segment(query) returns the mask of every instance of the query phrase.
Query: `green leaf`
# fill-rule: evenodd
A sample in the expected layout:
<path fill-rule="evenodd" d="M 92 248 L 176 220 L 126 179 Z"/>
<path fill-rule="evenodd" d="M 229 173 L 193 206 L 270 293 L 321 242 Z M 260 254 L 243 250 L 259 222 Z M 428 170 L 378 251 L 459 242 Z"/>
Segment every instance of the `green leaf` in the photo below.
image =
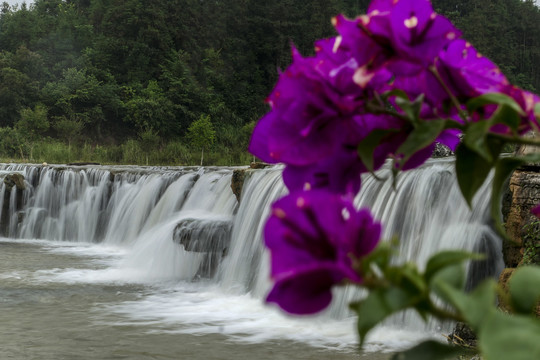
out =
<path fill-rule="evenodd" d="M 460 347 L 449 345 L 435 341 L 430 340 L 421 343 L 414 347 L 406 351 L 395 354 L 392 358 L 392 360 L 430 360 L 449 359 L 453 359 L 460 355 L 468 353 L 470 352 Z"/>
<path fill-rule="evenodd" d="M 381 98 L 384 100 L 386 100 L 394 96 L 401 99 L 409 101 L 409 97 L 407 93 L 404 91 L 400 89 L 394 89 L 389 91 L 388 91 L 381 94 Z"/>
<path fill-rule="evenodd" d="M 464 136 L 463 143 L 471 150 L 475 151 L 478 155 L 482 156 L 485 160 L 490 162 L 494 160 L 493 159 L 490 150 L 486 141 L 487 139 L 487 134 L 492 124 L 487 120 L 483 120 L 470 124 L 467 129 Z"/>
<path fill-rule="evenodd" d="M 540 359 L 540 320 L 529 316 L 517 315 L 509 315 L 493 309 L 484 319 L 478 332 L 478 347 L 484 359 L 491 360 L 525 360 Z"/>
<path fill-rule="evenodd" d="M 518 112 L 514 109 L 509 106 L 505 104 L 500 106 L 490 119 L 491 125 L 500 124 L 504 124 L 511 128 L 513 132 L 516 135 L 519 126 L 521 123 L 521 119 Z"/>
<path fill-rule="evenodd" d="M 453 250 L 448 251 L 444 251 L 437 253 L 429 259 L 426 266 L 425 275 L 426 281 L 429 282 L 432 277 L 438 272 L 446 267 L 460 264 L 467 260 L 480 260 L 485 257 L 482 255 L 463 251 Z"/>
<path fill-rule="evenodd" d="M 451 291 L 455 290 L 459 291 L 464 288 L 465 282 L 465 269 L 462 263 L 456 265 L 446 266 L 433 275 L 429 284 L 435 293 L 448 303 L 452 303 Z M 449 286 L 450 290 L 445 288 Z"/>
<path fill-rule="evenodd" d="M 532 313 L 535 307 L 539 304 L 540 298 L 540 267 L 536 266 L 524 266 L 526 267 L 521 267 L 516 270 L 511 277 L 509 283 L 509 292 L 511 296 L 511 300 L 514 310 L 527 315 Z"/>
<path fill-rule="evenodd" d="M 443 277 L 438 274 L 449 271 L 445 269 L 435 276 L 432 282 L 433 288 L 436 294 L 454 308 L 463 318 L 472 329 L 477 332 L 483 322 L 489 311 L 495 310 L 496 290 L 496 284 L 494 280 L 490 279 L 483 282 L 478 286 L 470 294 L 466 294 L 463 290 L 452 285 L 449 281 L 447 274 Z"/>
<path fill-rule="evenodd" d="M 409 135 L 405 141 L 398 149 L 396 153 L 404 157 L 400 160 L 400 168 L 410 159 L 410 157 L 420 150 L 425 148 L 433 143 L 440 134 L 445 128 L 446 124 L 445 120 L 439 119 L 441 120 L 424 121 L 420 121 L 415 128 Z"/>
<path fill-rule="evenodd" d="M 410 294 L 403 289 L 396 287 L 390 287 L 388 288 L 378 288 L 370 292 L 365 299 L 350 305 L 351 309 L 358 315 L 358 321 L 357 326 L 360 339 L 360 346 L 364 342 L 366 334 L 374 327 L 387 317 L 394 313 L 405 309 L 411 306 L 417 301 L 417 297 Z"/>
<path fill-rule="evenodd" d="M 491 162 L 487 161 L 486 159 L 462 144 L 460 144 L 456 151 L 456 174 L 459 186 L 462 194 L 470 208 L 472 205 L 472 200 L 477 191 L 483 184 L 491 169 Z"/>
<path fill-rule="evenodd" d="M 400 97 L 396 97 L 395 101 L 398 106 L 404 111 L 407 117 L 415 126 L 420 122 L 419 117 L 422 105 L 424 101 L 424 94 L 420 94 L 412 103 L 407 99 Z"/>
<path fill-rule="evenodd" d="M 423 276 L 419 272 L 416 266 L 412 264 L 408 263 L 399 268 L 400 270 L 400 274 L 402 278 L 399 284 L 404 288 L 408 290 L 411 294 L 415 292 L 419 294 L 425 293 L 427 290 L 427 285 Z"/>
<path fill-rule="evenodd" d="M 370 132 L 360 143 L 358 147 L 358 154 L 360 158 L 368 170 L 368 171 L 373 172 L 374 170 L 374 160 L 373 158 L 376 147 L 380 144 L 381 140 L 390 135 L 396 133 L 399 129 L 377 129 Z"/>
<path fill-rule="evenodd" d="M 494 104 L 505 105 L 509 107 L 519 114 L 521 115 L 525 115 L 522 109 L 516 101 L 512 98 L 504 94 L 500 93 L 488 93 L 472 99 L 467 102 L 466 106 L 468 111 L 472 112 L 486 105 L 490 104 Z"/>
<path fill-rule="evenodd" d="M 383 271 L 385 271 L 389 264 L 392 256 L 396 252 L 395 246 L 393 243 L 398 241 L 395 239 L 388 241 L 381 241 L 373 251 L 367 255 L 361 258 L 360 263 L 360 270 L 362 274 L 367 274 L 371 271 L 371 266 L 375 266 Z"/>
<path fill-rule="evenodd" d="M 535 104 L 534 109 L 534 113 L 537 118 L 540 118 L 540 102 L 539 102 Z"/>

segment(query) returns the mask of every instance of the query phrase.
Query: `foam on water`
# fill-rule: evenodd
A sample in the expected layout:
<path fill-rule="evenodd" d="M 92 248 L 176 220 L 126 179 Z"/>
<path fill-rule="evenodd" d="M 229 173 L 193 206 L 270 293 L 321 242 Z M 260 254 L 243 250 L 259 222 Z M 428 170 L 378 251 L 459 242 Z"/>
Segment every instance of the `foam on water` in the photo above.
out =
<path fill-rule="evenodd" d="M 127 252 L 120 248 L 97 244 L 85 246 L 78 243 L 52 242 L 40 240 L 25 240 L 26 243 L 40 246 L 41 250 L 52 254 L 81 257 L 87 267 L 75 268 L 56 268 L 27 273 L 2 274 L 2 277 L 9 276 L 16 278 L 30 278 L 32 282 L 49 283 L 118 285 L 133 284 L 145 285 L 147 289 L 136 301 L 121 302 L 113 305 L 99 306 L 95 309 L 105 320 L 107 313 L 121 315 L 123 320 L 110 323 L 110 325 L 151 325 L 154 332 L 200 335 L 211 334 L 225 334 L 231 341 L 253 344 L 265 342 L 286 340 L 301 342 L 317 347 L 338 351 L 354 352 L 357 348 L 357 339 L 354 328 L 356 320 L 352 317 L 343 319 L 333 319 L 325 314 L 301 318 L 289 316 L 273 306 L 266 305 L 261 299 L 255 298 L 250 294 L 236 294 L 226 291 L 218 284 L 207 281 L 194 282 L 178 280 L 174 277 L 156 279 L 146 274 L 147 269 L 136 271 L 125 266 L 132 261 L 133 252 Z M 418 332 L 389 327 L 373 330 L 368 339 L 363 351 L 370 352 L 380 352 L 393 351 L 408 347 L 424 338 L 441 338 L 436 333 Z"/>
<path fill-rule="evenodd" d="M 266 305 L 262 302 L 248 295 L 235 295 L 224 293 L 218 288 L 211 286 L 206 288 L 194 287 L 190 283 L 179 284 L 174 290 L 161 293 L 157 293 L 135 302 L 124 303 L 107 310 L 125 315 L 128 320 L 122 324 L 151 323 L 166 327 L 166 332 L 192 334 L 225 334 L 235 341 L 246 343 L 259 343 L 269 341 L 290 340 L 306 343 L 312 346 L 342 351 L 356 351 L 358 342 L 355 332 L 355 318 L 335 320 L 319 316 L 301 318 L 288 316 L 277 309 Z M 379 351 L 394 351 L 406 348 L 424 339 L 433 338 L 442 340 L 442 337 L 434 333 L 418 332 L 389 327 L 375 329 L 368 338 L 363 350 L 367 352 Z"/>

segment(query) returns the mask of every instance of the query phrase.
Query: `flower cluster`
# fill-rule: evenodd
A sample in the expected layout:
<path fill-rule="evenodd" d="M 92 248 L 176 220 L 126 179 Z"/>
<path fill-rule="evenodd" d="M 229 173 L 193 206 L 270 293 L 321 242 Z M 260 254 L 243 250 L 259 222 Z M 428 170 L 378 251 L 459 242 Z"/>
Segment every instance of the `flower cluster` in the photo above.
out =
<path fill-rule="evenodd" d="M 500 134 L 523 133 L 538 126 L 534 113 L 534 104 L 540 100 L 537 96 L 512 86 L 497 67 L 461 38 L 461 32 L 447 19 L 434 11 L 429 0 L 373 0 L 366 14 L 351 20 L 339 15 L 332 20 L 339 36 L 315 42 L 315 56 L 305 58 L 293 48 L 291 65 L 281 73 L 277 84 L 267 100 L 271 110 L 259 121 L 252 135 L 250 151 L 262 160 L 271 163 L 284 163 L 283 179 L 291 194 L 276 203 L 265 230 L 266 245 L 272 250 L 272 275 L 275 285 L 268 298 L 291 313 L 311 313 L 323 309 L 330 300 L 330 286 L 345 280 L 361 282 L 361 275 L 354 271 L 351 258 L 359 257 L 372 250 L 380 235 L 380 225 L 374 223 L 368 211 L 355 211 L 351 202 L 361 186 L 361 173 L 378 169 L 388 157 L 394 159 L 396 168 L 403 170 L 419 167 L 432 153 L 437 141 L 455 150 L 463 125 L 489 118 L 497 111 L 497 105 L 486 103 L 469 112 L 465 104 L 470 99 L 489 93 L 502 93 L 514 100 L 520 108 L 519 123 L 513 128 L 504 123 L 490 124 L 490 131 Z M 410 146 L 412 134 L 419 128 L 440 119 L 446 120 L 424 144 Z M 369 149 L 367 158 L 358 155 L 363 146 Z"/>
<path fill-rule="evenodd" d="M 346 279 L 361 283 L 361 278 L 355 270 L 355 262 L 363 256 L 371 252 L 377 244 L 380 236 L 381 228 L 380 224 L 373 222 L 370 213 L 366 210 L 357 211 L 351 203 L 336 195 L 322 190 L 314 190 L 310 192 L 296 192 L 279 200 L 273 205 L 272 214 L 265 227 L 265 243 L 272 253 L 272 276 L 276 284 L 268 296 L 267 301 L 277 303 L 286 311 L 297 314 L 307 314 L 319 311 L 327 306 L 331 299 L 331 286 Z"/>

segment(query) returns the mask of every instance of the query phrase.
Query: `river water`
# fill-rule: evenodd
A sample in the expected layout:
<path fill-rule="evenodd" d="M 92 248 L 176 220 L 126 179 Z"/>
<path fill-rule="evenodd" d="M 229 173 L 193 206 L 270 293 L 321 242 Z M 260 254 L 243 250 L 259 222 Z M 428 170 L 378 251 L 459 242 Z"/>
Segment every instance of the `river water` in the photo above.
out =
<path fill-rule="evenodd" d="M 443 334 L 451 331 L 451 324 L 425 323 L 412 313 L 401 313 L 370 333 L 361 352 L 358 348 L 354 318 L 346 304 L 363 296 L 355 288 L 336 291 L 333 303 L 324 313 L 311 317 L 289 317 L 278 309 L 265 304 L 264 299 L 271 285 L 269 278 L 269 255 L 264 248 L 261 233 L 271 203 L 285 192 L 279 167 L 247 174 L 240 203 L 230 189 L 233 169 L 68 167 L 6 164 L 0 166 L 0 230 L 7 238 L 0 238 L 0 359 L 55 359 L 252 359 L 263 360 L 286 359 L 386 360 L 394 352 L 411 346 L 425 338 L 444 340 Z M 358 207 L 369 207 L 384 224 L 384 238 L 400 237 L 400 261 L 415 261 L 421 268 L 433 252 L 456 248 L 493 254 L 483 267 L 470 272 L 470 280 L 496 276 L 501 267 L 500 242 L 491 229 L 489 217 L 489 182 L 481 189 L 472 212 L 461 198 L 450 160 L 431 161 L 421 168 L 403 174 L 394 187 L 388 167 L 380 172 L 381 182 L 370 176 L 363 178 L 363 190 L 357 198 Z M 24 175 L 25 189 L 9 188 L 2 178 L 14 174 Z"/>
<path fill-rule="evenodd" d="M 175 283 L 148 284 L 126 275 L 114 265 L 125 255 L 122 249 L 73 243 L 0 239 L 0 358 L 25 360 L 98 359 L 337 359 L 387 359 L 389 355 L 375 352 L 364 354 L 357 352 L 351 328 L 340 329 L 331 323 L 325 331 L 323 323 L 306 325 L 302 321 L 282 319 L 273 320 L 267 316 L 257 319 L 257 315 L 268 312 L 259 301 L 255 301 L 244 296 L 224 298 L 215 295 L 210 285 L 206 291 L 202 290 L 201 284 Z M 295 331 L 301 341 L 293 341 Z M 274 318 L 283 316 L 276 312 Z"/>

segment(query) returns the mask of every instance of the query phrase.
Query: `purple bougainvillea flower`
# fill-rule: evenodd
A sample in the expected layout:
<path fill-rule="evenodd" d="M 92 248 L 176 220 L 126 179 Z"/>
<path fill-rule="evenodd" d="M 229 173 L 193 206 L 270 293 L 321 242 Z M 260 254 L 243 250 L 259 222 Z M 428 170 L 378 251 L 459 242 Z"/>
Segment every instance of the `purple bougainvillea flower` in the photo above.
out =
<path fill-rule="evenodd" d="M 350 98 L 368 98 L 373 89 L 379 90 L 391 79 L 392 74 L 383 68 L 377 70 L 361 62 L 365 60 L 356 58 L 353 52 L 359 49 L 351 49 L 346 44 L 343 37 L 339 37 L 320 40 L 315 43 L 316 57 L 304 59 L 310 61 L 314 69 L 339 93 Z M 374 44 L 367 36 L 361 39 Z M 349 21 L 345 19 L 340 21 Z M 360 79 L 359 75 L 363 75 Z"/>
<path fill-rule="evenodd" d="M 287 165 L 283 172 L 283 180 L 290 192 L 314 189 L 323 189 L 340 194 L 355 194 L 360 190 L 361 182 L 361 173 L 367 171 L 358 156 L 356 148 L 345 149 L 322 161 L 310 165 L 302 166 Z"/>
<path fill-rule="evenodd" d="M 358 137 L 351 140 L 349 144 L 344 143 L 340 149 L 326 158 L 314 163 L 302 166 L 287 165 L 283 173 L 284 182 L 290 192 L 312 189 L 321 189 L 340 194 L 355 194 L 360 190 L 361 182 L 361 174 L 368 171 L 358 156 L 357 145 L 361 139 Z M 353 118 L 357 128 L 361 129 L 367 134 L 374 130 L 383 130 L 394 129 L 397 134 L 402 130 L 403 121 L 392 116 L 367 114 Z M 373 169 L 377 170 L 383 165 L 388 155 L 394 151 L 399 144 L 394 141 L 395 137 L 389 136 L 381 141 L 381 145 L 376 148 L 373 155 Z M 389 146 L 383 144 L 389 141 Z"/>
<path fill-rule="evenodd" d="M 392 32 L 392 45 L 396 50 L 400 57 L 412 60 L 425 65 L 431 65 L 442 49 L 452 40 L 458 38 L 462 34 L 451 23 L 448 19 L 434 12 L 429 0 L 399 0 L 391 10 L 390 21 Z"/>
<path fill-rule="evenodd" d="M 366 30 L 366 22 L 369 22 L 369 17 L 360 17 L 350 21 L 341 14 L 332 19 L 333 24 L 340 35 L 337 37 L 333 48 L 332 57 L 339 56 L 347 56 L 357 62 L 355 77 L 355 82 L 362 88 L 366 88 L 375 78 L 374 85 L 376 86 L 388 81 L 393 76 L 383 65 L 387 62 L 391 53 L 385 47 L 378 43 L 371 33 Z"/>
<path fill-rule="evenodd" d="M 286 71 L 282 73 L 275 88 L 269 97 L 268 102 L 272 108 L 270 112 L 260 120 L 253 133 L 249 149 L 253 154 L 268 162 L 274 163 L 281 162 L 293 165 L 302 166 L 314 163 L 333 153 L 351 138 L 361 137 L 363 130 L 357 127 L 353 118 L 363 111 L 364 98 L 358 97 L 358 93 L 350 94 L 344 93 L 332 85 L 331 74 L 327 74 L 319 69 L 321 59 L 315 58 L 304 58 L 293 48 L 293 63 Z M 341 70 L 346 71 L 340 64 Z M 353 79 L 349 77 L 351 84 Z"/>
<path fill-rule="evenodd" d="M 531 213 L 535 216 L 540 219 L 540 204 L 537 205 L 531 209 Z"/>
<path fill-rule="evenodd" d="M 531 130 L 539 130 L 540 128 L 539 120 L 535 113 L 535 108 L 536 104 L 540 103 L 540 97 L 537 95 L 521 89 L 515 86 L 509 86 L 507 91 L 503 92 L 513 98 L 520 106 L 523 111 L 523 115 L 521 117 L 522 121 L 518 129 L 519 134 L 523 134 Z"/>
<path fill-rule="evenodd" d="M 493 133 L 512 135 L 517 131 L 517 133 L 522 135 L 531 130 L 539 130 L 540 128 L 539 119 L 534 111 L 536 104 L 540 103 L 540 97 L 537 95 L 524 90 L 512 85 L 502 87 L 497 93 L 506 95 L 513 99 L 521 109 L 519 115 L 522 121 L 517 126 L 517 128 L 511 129 L 507 124 L 499 123 L 492 126 L 489 131 Z M 498 108 L 498 104 L 487 104 L 479 110 L 470 115 L 470 120 L 473 122 L 491 118 L 496 112 Z"/>
<path fill-rule="evenodd" d="M 264 234 L 266 245 L 271 252 L 271 276 L 274 281 L 274 285 L 267 298 L 268 302 L 276 303 L 287 312 L 295 314 L 310 314 L 323 310 L 332 301 L 331 287 L 345 280 L 362 283 L 361 275 L 354 268 L 354 261 L 370 253 L 378 243 L 381 232 L 381 225 L 373 220 L 368 210 L 356 210 L 350 200 L 329 192 L 313 190 L 292 193 L 277 201 L 272 208 L 272 213 L 266 224 Z"/>
<path fill-rule="evenodd" d="M 396 2 L 397 1 L 391 0 L 372 0 L 369 5 L 368 8 L 367 12 L 368 14 L 379 13 L 383 13 L 391 11 Z"/>
<path fill-rule="evenodd" d="M 422 68 L 422 69 L 407 75 L 396 76 L 396 77 L 390 86 L 394 89 L 404 90 L 411 99 L 415 99 L 420 95 L 424 95 L 425 104 L 421 115 L 424 118 L 437 118 L 437 112 L 442 110 L 443 106 L 449 99 L 449 95 L 431 71 L 427 68 Z"/>
<path fill-rule="evenodd" d="M 432 64 L 439 54 L 449 42 L 461 36 L 461 32 L 453 26 L 449 20 L 434 11 L 429 0 L 381 0 L 372 1 L 368 9 L 368 14 L 362 17 L 364 27 L 374 40 L 386 49 L 390 60 L 386 65 L 396 75 L 411 75 Z"/>
<path fill-rule="evenodd" d="M 509 85 L 508 81 L 497 66 L 487 58 L 479 54 L 474 47 L 464 40 L 458 39 L 451 42 L 445 50 L 440 53 L 440 60 L 437 64 L 437 68 L 445 82 L 456 97 L 475 97 L 486 93 L 495 92 L 499 92 Z"/>
<path fill-rule="evenodd" d="M 460 137 L 462 133 L 460 130 L 456 129 L 446 129 L 438 136 L 437 141 L 438 142 L 448 147 L 450 150 L 455 151 L 460 142 Z"/>

